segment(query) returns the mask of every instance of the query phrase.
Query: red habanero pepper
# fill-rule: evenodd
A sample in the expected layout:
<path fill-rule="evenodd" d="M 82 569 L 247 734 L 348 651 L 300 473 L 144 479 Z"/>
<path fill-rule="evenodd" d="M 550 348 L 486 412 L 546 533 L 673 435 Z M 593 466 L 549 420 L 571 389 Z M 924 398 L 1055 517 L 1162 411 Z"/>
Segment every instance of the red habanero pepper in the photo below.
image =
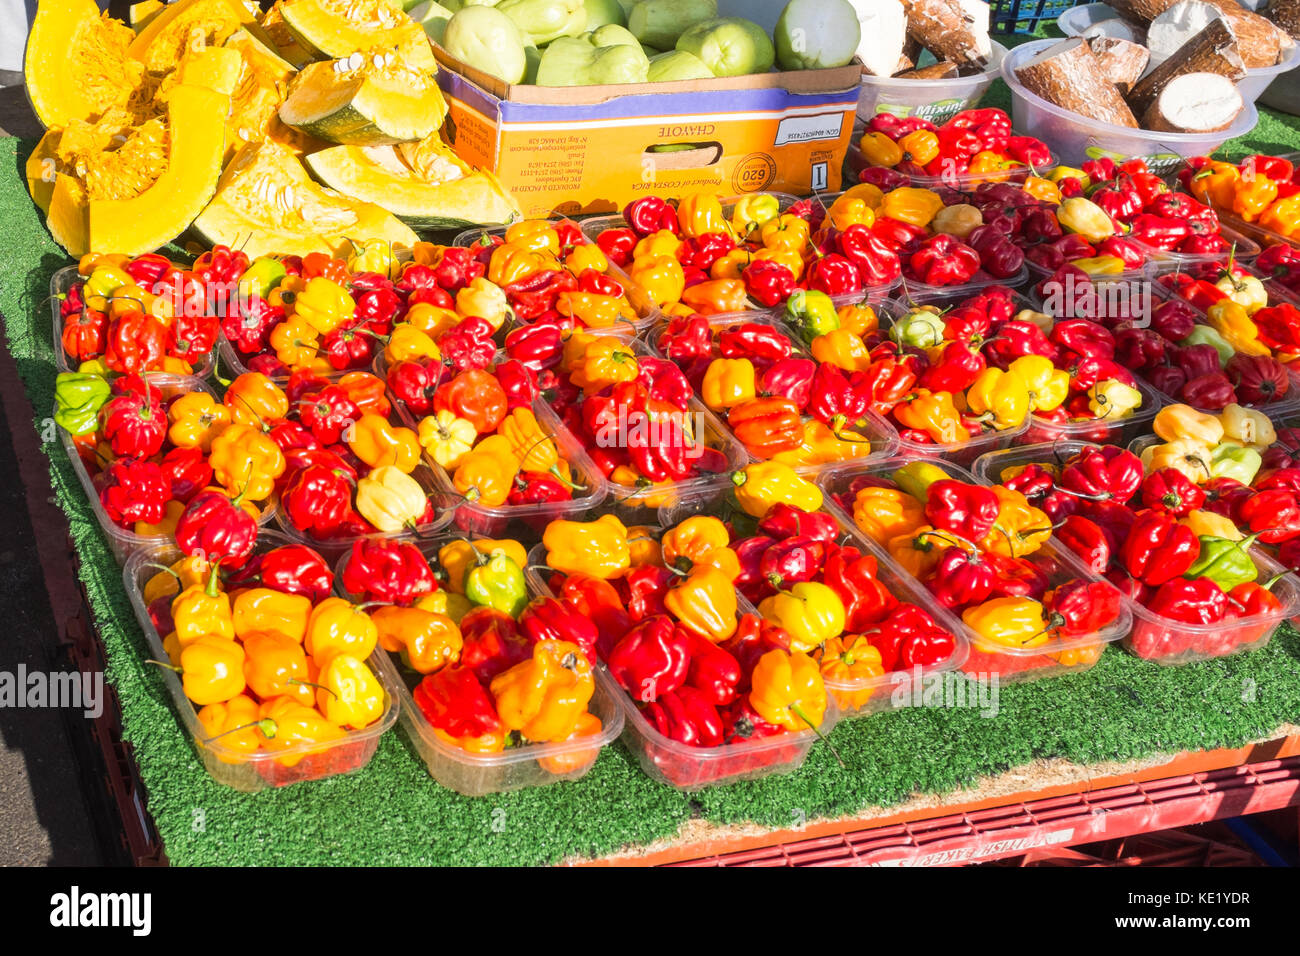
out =
<path fill-rule="evenodd" d="M 598 630 L 594 621 L 575 611 L 566 604 L 553 597 L 538 597 L 530 601 L 519 616 L 518 623 L 520 633 L 533 645 L 545 641 L 568 641 L 579 646 L 593 666 L 597 663 Z"/>
<path fill-rule="evenodd" d="M 623 210 L 623 218 L 636 234 L 643 237 L 661 230 L 676 232 L 678 228 L 678 219 L 676 209 L 662 198 L 655 196 L 650 196 L 628 203 Z"/>
<path fill-rule="evenodd" d="M 1192 529 L 1175 521 L 1170 515 L 1156 511 L 1144 511 L 1136 515 L 1132 526 L 1118 553 L 1127 571 L 1149 586 L 1157 587 L 1184 574 L 1193 564 L 1199 552 L 1199 540 Z"/>
<path fill-rule="evenodd" d="M 713 747 L 721 745 L 724 741 L 723 721 L 717 710 L 704 693 L 690 686 L 683 686 L 675 691 L 663 694 L 656 700 L 646 706 L 643 713 L 648 722 L 661 734 L 670 739 L 690 746 Z"/>
<path fill-rule="evenodd" d="M 1110 567 L 1113 551 L 1108 537 L 1097 523 L 1079 514 L 1070 514 L 1053 532 L 1054 539 L 1075 554 L 1091 572 L 1098 574 L 1105 573 Z"/>
<path fill-rule="evenodd" d="M 631 262 L 633 252 L 637 244 L 639 236 L 632 229 L 626 228 L 614 228 L 605 230 L 597 236 L 596 243 L 609 261 L 615 265 L 622 267 Z"/>
<path fill-rule="evenodd" d="M 1098 581 L 1089 582 L 1076 579 L 1049 592 L 1044 597 L 1044 611 L 1049 629 L 1056 631 L 1063 636 L 1070 637 L 1096 633 L 1116 619 L 1120 611 L 1120 594 L 1112 585 Z"/>
<path fill-rule="evenodd" d="M 685 684 L 689 670 L 690 654 L 687 632 L 681 628 L 667 615 L 656 615 L 642 621 L 629 631 L 610 651 L 607 662 L 610 675 L 640 703 L 649 703 Z"/>
<path fill-rule="evenodd" d="M 210 562 L 218 562 L 223 568 L 234 569 L 244 566 L 250 555 L 257 537 L 257 524 L 253 517 L 223 491 L 202 491 L 192 499 L 178 521 L 175 532 L 175 541 L 181 552 L 190 556 L 198 555 Z"/>
<path fill-rule="evenodd" d="M 332 593 L 334 575 L 330 567 L 319 553 L 304 545 L 287 545 L 275 548 L 253 557 L 246 565 L 229 576 L 226 581 L 228 588 L 259 586 L 286 593 L 309 597 L 314 603 L 322 601 Z"/>
<path fill-rule="evenodd" d="M 710 703 L 720 707 L 728 705 L 737 697 L 741 674 L 740 663 L 733 655 L 723 648 L 698 635 L 687 634 L 687 645 L 689 664 L 686 685 L 699 691 Z"/>
<path fill-rule="evenodd" d="M 342 570 L 341 582 L 346 591 L 364 601 L 378 601 L 388 604 L 411 605 L 420 595 L 437 590 L 438 585 L 427 560 L 414 544 L 387 539 L 362 538 L 356 541 Z"/>

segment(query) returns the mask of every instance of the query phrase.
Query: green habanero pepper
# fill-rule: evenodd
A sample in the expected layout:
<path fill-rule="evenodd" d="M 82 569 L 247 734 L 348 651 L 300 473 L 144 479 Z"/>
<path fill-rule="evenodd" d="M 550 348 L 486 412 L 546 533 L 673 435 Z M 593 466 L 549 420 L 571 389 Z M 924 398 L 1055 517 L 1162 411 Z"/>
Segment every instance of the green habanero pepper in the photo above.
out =
<path fill-rule="evenodd" d="M 1219 356 L 1220 368 L 1224 367 L 1236 353 L 1235 348 L 1216 330 L 1208 326 L 1197 325 L 1191 333 L 1177 344 L 1183 347 L 1205 344 L 1214 347 Z"/>
<path fill-rule="evenodd" d="M 840 321 L 833 301 L 830 296 L 820 290 L 797 290 L 788 297 L 786 305 L 786 317 L 795 326 L 805 343 L 810 343 L 819 336 L 840 329 Z"/>
<path fill-rule="evenodd" d="M 925 308 L 918 308 L 910 311 L 895 322 L 890 329 L 890 336 L 898 345 L 926 348 L 936 347 L 943 342 L 945 334 L 945 322 L 940 314 Z"/>
<path fill-rule="evenodd" d="M 1206 578 L 1216 583 L 1226 592 L 1241 584 L 1256 580 L 1259 572 L 1247 549 L 1257 540 L 1258 534 L 1239 540 L 1233 540 L 1221 537 L 1205 535 L 1199 537 L 1200 551 L 1196 560 L 1183 576 L 1188 579 Z"/>
<path fill-rule="evenodd" d="M 464 591 L 467 599 L 477 605 L 491 607 L 517 618 L 528 603 L 527 590 L 523 571 L 515 561 L 502 550 L 494 550 L 485 557 L 480 553 L 476 553 L 476 562 L 465 572 Z"/>
<path fill-rule="evenodd" d="M 85 435 L 97 429 L 97 412 L 110 398 L 111 390 L 106 379 L 93 374 L 67 372 L 57 375 L 55 391 L 56 400 L 55 423 L 73 435 Z"/>
<path fill-rule="evenodd" d="M 1211 478 L 1224 477 L 1232 478 L 1246 485 L 1251 484 L 1262 465 L 1262 456 L 1255 449 L 1229 442 L 1222 442 L 1213 450 L 1210 466 Z"/>

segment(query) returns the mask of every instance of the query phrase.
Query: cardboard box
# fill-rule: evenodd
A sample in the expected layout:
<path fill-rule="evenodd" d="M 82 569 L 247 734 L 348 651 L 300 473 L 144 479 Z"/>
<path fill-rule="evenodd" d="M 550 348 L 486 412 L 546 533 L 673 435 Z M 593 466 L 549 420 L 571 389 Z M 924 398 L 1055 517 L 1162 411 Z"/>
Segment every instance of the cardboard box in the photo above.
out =
<path fill-rule="evenodd" d="M 439 82 L 449 106 L 449 121 L 444 131 L 460 158 L 494 172 L 515 195 L 527 216 L 611 212 L 644 195 L 678 196 L 710 188 L 729 195 L 763 191 L 804 194 L 839 190 L 842 164 L 850 141 L 859 94 L 860 66 L 703 80 L 634 85 L 547 87 L 507 84 L 454 58 L 434 44 L 440 67 Z"/>

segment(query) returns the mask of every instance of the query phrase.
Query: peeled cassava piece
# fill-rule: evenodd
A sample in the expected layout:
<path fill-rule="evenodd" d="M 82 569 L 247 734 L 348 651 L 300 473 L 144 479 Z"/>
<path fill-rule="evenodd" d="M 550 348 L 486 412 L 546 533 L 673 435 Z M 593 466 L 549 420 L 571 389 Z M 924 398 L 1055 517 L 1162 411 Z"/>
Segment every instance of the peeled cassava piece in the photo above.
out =
<path fill-rule="evenodd" d="M 908 33 L 940 60 L 948 60 L 963 66 L 984 66 L 989 54 L 990 44 L 986 29 L 981 37 L 968 20 L 968 15 L 959 0 L 903 0 L 907 15 Z"/>
<path fill-rule="evenodd" d="M 1122 94 L 1126 94 L 1144 73 L 1149 60 L 1149 52 L 1145 47 L 1127 40 L 1113 37 L 1094 37 L 1088 40 L 1090 49 L 1098 59 L 1104 73 Z"/>
<path fill-rule="evenodd" d="M 1244 106 L 1241 96 L 1232 81 L 1216 73 L 1187 73 L 1177 77 L 1164 86 L 1156 100 L 1144 116 L 1143 127 L 1151 130 L 1178 133 L 1199 133 L 1223 130 L 1232 124 Z"/>
<path fill-rule="evenodd" d="M 1300 38 L 1300 0 L 1270 0 L 1266 9 L 1262 11 L 1267 18 L 1294 40 Z"/>
<path fill-rule="evenodd" d="M 1284 45 L 1289 48 L 1291 44 L 1290 38 L 1267 19 L 1247 9 L 1234 0 L 1204 0 L 1220 12 L 1237 38 L 1243 63 L 1249 69 L 1271 66 L 1276 63 Z M 1117 0 L 1110 4 L 1121 16 L 1149 24 L 1180 0 Z"/>
<path fill-rule="evenodd" d="M 428 63 L 421 66 L 410 65 L 400 51 L 374 49 L 365 53 L 357 52 L 341 60 L 314 63 L 301 70 L 290 84 L 288 94 L 278 113 L 281 122 L 308 135 L 334 143 L 362 145 L 382 145 L 421 139 L 441 127 L 448 108 Z"/>
<path fill-rule="evenodd" d="M 182 84 L 169 91 L 165 117 L 160 115 L 133 127 L 125 112 L 110 113 L 95 125 L 73 122 L 62 132 L 55 149 L 57 172 L 49 202 L 48 226 L 55 239 L 75 257 L 90 252 L 117 252 L 132 256 L 156 249 L 181 234 L 212 196 L 220 173 L 224 147 L 224 124 L 229 105 L 228 96 L 206 87 Z"/>
<path fill-rule="evenodd" d="M 525 76 L 527 61 L 524 36 L 512 19 L 492 7 L 475 6 L 465 8 L 455 13 L 447 24 L 440 45 L 452 56 L 473 67 L 511 84 L 521 83 Z"/>
<path fill-rule="evenodd" d="M 519 206 L 491 173 L 475 171 L 458 158 L 435 133 L 420 143 L 377 147 L 337 146 L 308 155 L 305 161 L 313 176 L 344 195 L 383 207 L 418 230 L 444 230 L 505 223 L 522 214 Z"/>
<path fill-rule="evenodd" d="M 855 4 L 860 26 L 860 38 L 856 53 L 868 73 L 877 76 L 892 76 L 899 68 L 899 60 L 903 55 L 907 37 L 907 15 L 901 0 L 858 0 Z"/>
<path fill-rule="evenodd" d="M 1193 73 L 1216 73 L 1234 82 L 1246 75 L 1239 52 L 1238 43 L 1224 19 L 1215 19 L 1171 56 L 1135 84 L 1128 96 L 1130 106 L 1136 115 L 1146 114 L 1169 83 L 1181 75 Z"/>
<path fill-rule="evenodd" d="M 101 15 L 93 0 L 40 0 L 25 52 L 24 76 L 27 93 L 38 119 L 46 127 L 63 126 L 74 120 L 93 122 L 112 106 L 126 106 L 143 73 L 143 66 L 127 53 L 135 35 L 129 27 Z"/>
<path fill-rule="evenodd" d="M 1219 9 L 1204 0 L 1179 0 L 1161 13 L 1151 22 L 1147 32 L 1147 43 L 1153 64 L 1159 64 L 1205 28 L 1212 20 L 1221 19 Z"/>
<path fill-rule="evenodd" d="M 642 0 L 630 9 L 627 26 L 640 43 L 663 50 L 670 50 L 674 48 L 678 38 L 688 29 L 697 23 L 716 18 L 718 11 L 716 0 Z"/>
<path fill-rule="evenodd" d="M 1016 76 L 1028 90 L 1060 108 L 1114 125 L 1137 128 L 1138 122 L 1113 83 L 1107 78 L 1097 58 L 1083 39 L 1075 37 L 1050 47 L 1016 70 Z"/>
<path fill-rule="evenodd" d="M 1084 29 L 1080 35 L 1086 39 L 1090 39 L 1094 37 L 1109 37 L 1123 39 L 1136 43 L 1144 44 L 1146 40 L 1146 30 L 1132 22 L 1116 17 L 1097 21 Z"/>
<path fill-rule="evenodd" d="M 901 72 L 895 76 L 900 79 L 949 79 L 958 77 L 960 72 L 956 64 L 946 61 L 942 61 L 920 68 Z"/>
<path fill-rule="evenodd" d="M 247 145 L 224 170 L 212 199 L 193 222 L 193 231 L 208 245 L 224 244 L 244 250 L 251 259 L 261 255 L 302 255 L 326 249 L 339 256 L 351 252 L 353 242 L 384 241 L 400 248 L 410 248 L 417 239 L 411 229 L 385 210 L 373 204 L 345 197 L 312 181 L 297 156 L 273 142 Z"/>

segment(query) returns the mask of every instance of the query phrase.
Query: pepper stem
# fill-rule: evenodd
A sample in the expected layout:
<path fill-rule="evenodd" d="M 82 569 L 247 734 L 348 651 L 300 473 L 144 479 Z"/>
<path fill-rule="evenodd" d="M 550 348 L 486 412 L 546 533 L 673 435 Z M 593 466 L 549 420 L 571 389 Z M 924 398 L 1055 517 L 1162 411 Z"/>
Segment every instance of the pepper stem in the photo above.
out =
<path fill-rule="evenodd" d="M 818 739 L 828 747 L 841 768 L 848 769 L 846 764 L 837 750 L 820 730 L 807 716 L 800 705 L 796 703 L 789 704 L 789 710 L 802 720 L 812 731 Z"/>
<path fill-rule="evenodd" d="M 249 729 L 258 729 L 266 738 L 274 738 L 277 728 L 276 722 L 270 718 L 262 718 L 258 720 L 235 727 L 207 739 L 203 742 L 210 743 L 230 734 Z"/>

